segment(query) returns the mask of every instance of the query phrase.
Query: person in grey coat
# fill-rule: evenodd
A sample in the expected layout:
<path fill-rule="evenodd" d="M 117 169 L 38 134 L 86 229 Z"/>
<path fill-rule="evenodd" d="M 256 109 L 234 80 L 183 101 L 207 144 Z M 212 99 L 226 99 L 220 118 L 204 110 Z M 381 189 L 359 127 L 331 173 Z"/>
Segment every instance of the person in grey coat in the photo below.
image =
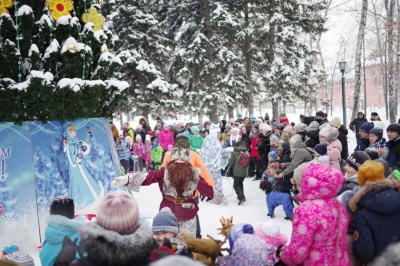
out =
<path fill-rule="evenodd" d="M 292 161 L 287 163 L 283 163 L 279 166 L 286 169 L 283 172 L 278 175 L 278 178 L 282 178 L 287 175 L 291 173 L 302 163 L 311 161 L 314 157 L 314 153 L 312 149 L 306 146 L 304 142 L 301 140 L 301 136 L 297 134 L 290 138 L 289 142 L 291 149 L 291 153 Z"/>

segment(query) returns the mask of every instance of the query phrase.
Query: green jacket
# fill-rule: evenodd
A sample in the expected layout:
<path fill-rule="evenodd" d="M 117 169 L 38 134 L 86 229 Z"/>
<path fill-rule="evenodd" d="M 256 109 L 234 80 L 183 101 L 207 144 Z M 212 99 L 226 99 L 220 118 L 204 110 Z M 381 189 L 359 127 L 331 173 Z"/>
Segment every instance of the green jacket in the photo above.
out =
<path fill-rule="evenodd" d="M 201 149 L 203 142 L 203 137 L 199 135 L 189 135 L 190 150 L 197 152 L 197 149 Z"/>
<path fill-rule="evenodd" d="M 245 144 L 243 144 L 239 146 L 236 146 L 234 152 L 232 152 L 229 162 L 230 167 L 233 167 L 233 176 L 236 177 L 246 177 L 248 173 L 248 167 L 243 167 L 237 162 L 241 152 L 243 152 L 247 151 L 247 148 Z"/>
<path fill-rule="evenodd" d="M 151 158 L 154 163 L 160 164 L 162 163 L 161 158 L 162 160 L 162 153 L 163 151 L 160 145 L 158 145 L 156 150 L 155 151 L 152 147 L 150 154 Z"/>

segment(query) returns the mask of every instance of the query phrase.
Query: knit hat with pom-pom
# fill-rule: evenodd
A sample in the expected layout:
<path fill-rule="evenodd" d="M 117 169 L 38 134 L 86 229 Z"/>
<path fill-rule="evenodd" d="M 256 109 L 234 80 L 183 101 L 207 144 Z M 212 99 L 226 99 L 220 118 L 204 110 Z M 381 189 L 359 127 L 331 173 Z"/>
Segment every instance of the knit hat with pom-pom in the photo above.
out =
<path fill-rule="evenodd" d="M 232 250 L 234 246 L 234 244 L 238 237 L 242 235 L 243 234 L 254 234 L 254 230 L 253 225 L 241 223 L 243 224 L 238 224 L 231 228 L 228 238 L 229 240 L 230 249 Z"/>
<path fill-rule="evenodd" d="M 101 202 L 98 210 L 96 223 L 102 227 L 107 230 L 114 231 L 122 235 L 131 234 L 135 232 L 139 225 L 139 212 L 138 205 L 136 201 L 132 195 L 127 192 L 123 191 L 115 191 L 110 193 L 103 198 Z"/>
<path fill-rule="evenodd" d="M 5 260 L 8 261 L 15 262 L 17 266 L 18 265 L 30 266 L 34 266 L 34 261 L 32 257 L 28 254 L 20 251 L 16 251 L 9 254 L 8 253 L 6 257 L 5 255 Z M 2 265 L 1 262 L 0 265 Z"/>
<path fill-rule="evenodd" d="M 285 235 L 280 233 L 279 223 L 275 222 L 276 221 L 269 220 L 257 226 L 255 233 L 257 236 L 264 240 L 266 244 L 270 246 L 277 247 L 281 245 L 285 245 L 288 241 L 288 237 Z"/>

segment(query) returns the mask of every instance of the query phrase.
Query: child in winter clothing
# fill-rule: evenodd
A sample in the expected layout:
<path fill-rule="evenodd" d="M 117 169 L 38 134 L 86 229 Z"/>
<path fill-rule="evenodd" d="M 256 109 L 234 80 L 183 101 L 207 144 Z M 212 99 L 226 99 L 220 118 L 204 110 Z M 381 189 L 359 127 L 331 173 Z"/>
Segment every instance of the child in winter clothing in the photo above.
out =
<path fill-rule="evenodd" d="M 175 254 L 189 256 L 187 257 L 193 258 L 193 256 L 186 245 L 177 239 L 177 235 L 179 230 L 178 221 L 176 217 L 172 212 L 170 208 L 164 206 L 160 211 L 153 219 L 152 228 L 154 238 L 159 245 L 160 248 L 157 249 L 152 253 L 151 258 L 155 260 L 159 259 L 160 252 L 161 250 L 163 254 L 166 250 L 165 247 L 172 249 L 171 243 L 179 244 L 178 249 Z"/>
<path fill-rule="evenodd" d="M 234 168 L 233 169 L 233 176 L 234 180 L 233 187 L 237 195 L 237 199 L 239 200 L 238 205 L 239 205 L 243 204 L 246 200 L 245 195 L 244 197 L 243 182 L 244 180 L 247 175 L 248 171 L 248 166 L 246 167 L 242 166 L 239 162 L 240 158 L 242 152 L 246 152 L 247 151 L 247 147 L 245 143 L 241 141 L 240 141 L 236 143 L 236 147 L 229 160 L 229 165 Z"/>
<path fill-rule="evenodd" d="M 267 169 L 264 172 L 262 176 L 262 182 L 265 178 L 266 179 L 270 182 L 273 183 L 275 182 L 276 173 L 275 172 L 278 168 L 280 159 L 277 152 L 276 151 L 272 151 L 268 153 L 268 157 L 269 161 Z"/>
<path fill-rule="evenodd" d="M 160 145 L 162 148 L 165 154 L 166 151 L 168 151 L 168 146 L 170 143 L 173 147 L 174 145 L 174 139 L 173 135 L 170 130 L 170 128 L 168 124 L 164 123 L 162 131 L 159 133 L 158 138 Z"/>
<path fill-rule="evenodd" d="M 223 145 L 224 148 L 230 147 L 231 132 L 227 132 L 229 133 L 226 133 L 226 140 Z"/>
<path fill-rule="evenodd" d="M 285 235 L 280 233 L 280 229 L 278 223 L 271 220 L 259 225 L 256 229 L 255 234 L 263 240 L 267 244 L 269 256 L 268 254 L 268 261 L 266 265 L 273 265 L 279 260 L 276 255 L 276 251 L 277 251 L 279 246 L 281 246 L 285 245 L 288 241 L 288 237 Z"/>
<path fill-rule="evenodd" d="M 155 138 L 152 143 L 152 148 L 150 154 L 154 169 L 157 170 L 161 169 L 162 161 L 161 162 L 162 156 L 162 149 L 158 142 L 158 140 L 159 139 Z"/>
<path fill-rule="evenodd" d="M 327 146 L 327 151 L 330 162 L 330 164 L 338 170 L 341 171 L 341 166 L 340 168 L 341 160 L 342 144 L 338 138 L 339 134 L 338 128 L 334 128 L 329 125 L 327 125 L 320 130 L 319 135 L 319 139 L 320 143 L 325 143 L 329 146 Z"/>
<path fill-rule="evenodd" d="M 152 147 L 152 144 L 150 135 L 146 135 L 145 140 L 144 146 L 145 150 L 145 153 L 143 157 L 145 161 L 146 167 L 147 170 L 151 170 L 151 157 L 150 155 Z"/>
<path fill-rule="evenodd" d="M 267 194 L 266 199 L 268 210 L 268 214 L 266 214 L 272 218 L 275 218 L 274 211 L 277 206 L 282 205 L 286 215 L 285 220 L 291 220 L 293 215 L 293 204 L 291 200 L 291 196 L 290 191 L 292 187 L 289 176 L 281 178 L 277 178 L 276 171 L 279 167 L 279 163 L 278 154 L 275 152 L 269 152 L 269 162 L 267 170 L 264 173 L 269 182 L 272 183 L 272 191 Z"/>
<path fill-rule="evenodd" d="M 311 161 L 313 162 L 321 164 L 325 164 L 330 165 L 330 162 L 327 150 L 328 145 L 325 143 L 319 143 L 321 144 L 317 144 L 314 148 L 315 152 L 315 158 Z"/>
<path fill-rule="evenodd" d="M 197 152 L 199 152 L 202 146 L 202 144 L 204 140 L 202 136 L 201 136 L 199 132 L 199 128 L 196 126 L 192 126 L 191 129 L 192 134 L 189 135 L 190 150 Z"/>
<path fill-rule="evenodd" d="M 126 141 L 122 135 L 121 135 L 119 139 L 120 139 L 119 152 L 119 157 L 121 166 L 124 168 L 125 173 L 127 173 L 129 171 L 130 167 L 130 159 L 131 155 L 129 145 Z"/>
<path fill-rule="evenodd" d="M 250 156 L 251 156 L 249 168 L 249 176 L 255 176 L 253 180 L 253 181 L 262 179 L 261 178 L 262 173 L 261 168 L 262 168 L 261 163 L 261 157 L 259 153 L 258 154 L 257 145 L 261 142 L 261 138 L 259 135 L 259 129 L 258 131 L 259 126 L 258 124 L 254 124 L 252 130 L 252 132 L 250 140 Z"/>
<path fill-rule="evenodd" d="M 293 229 L 290 243 L 282 248 L 280 254 L 280 260 L 287 265 L 338 265 L 349 266 L 350 264 L 346 244 L 347 227 L 349 219 L 345 209 L 341 203 L 334 198 L 344 182 L 343 174 L 331 166 L 323 164 L 318 164 L 310 163 L 305 169 L 302 175 L 301 182 L 297 183 L 300 191 L 295 197 L 301 203 L 296 209 L 293 219 Z"/>
<path fill-rule="evenodd" d="M 64 237 L 68 238 L 72 241 L 80 242 L 80 234 L 78 231 L 87 221 L 82 217 L 74 219 L 74 203 L 73 199 L 66 197 L 57 197 L 52 201 L 50 208 L 50 216 L 48 216 L 47 221 L 48 225 L 45 231 L 45 238 L 40 255 L 41 264 L 44 266 L 48 266 L 53 265 L 63 246 Z M 76 253 L 75 258 L 79 258 L 78 252 Z"/>
<path fill-rule="evenodd" d="M 223 260 L 218 260 L 218 265 L 225 266 L 242 265 L 263 266 L 267 265 L 268 259 L 268 249 L 266 243 L 262 239 L 257 236 L 253 234 L 243 234 L 236 240 L 234 248 L 232 250 L 232 255 Z"/>
<path fill-rule="evenodd" d="M 145 153 L 145 148 L 140 134 L 137 134 L 136 139 L 136 141 L 133 147 L 133 152 L 138 158 L 139 167 L 140 171 L 142 171 L 145 165 L 144 157 Z"/>

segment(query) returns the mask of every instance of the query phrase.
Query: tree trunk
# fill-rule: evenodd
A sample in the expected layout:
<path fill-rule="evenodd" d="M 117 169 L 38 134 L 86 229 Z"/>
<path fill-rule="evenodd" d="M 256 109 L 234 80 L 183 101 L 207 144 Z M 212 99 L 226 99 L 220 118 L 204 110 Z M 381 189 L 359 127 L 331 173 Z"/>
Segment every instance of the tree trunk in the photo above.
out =
<path fill-rule="evenodd" d="M 149 122 L 149 118 L 150 110 L 146 108 L 143 108 L 142 110 L 142 114 L 144 118 L 146 118 Z"/>
<path fill-rule="evenodd" d="M 206 27 L 204 31 L 204 35 L 206 36 L 208 40 L 211 40 L 212 36 L 211 15 L 212 10 L 211 9 L 209 1 L 205 1 L 204 5 L 206 6 L 205 11 L 205 16 L 204 18 Z M 216 98 L 212 99 L 213 103 L 210 107 L 209 114 L 210 121 L 213 123 L 219 123 L 218 109 L 218 103 Z M 206 90 L 210 92 L 212 91 L 213 83 L 212 77 L 213 78 L 212 74 L 210 74 L 206 76 L 205 80 Z M 210 45 L 206 48 L 206 52 L 205 55 L 207 59 L 207 60 L 212 61 L 213 53 L 213 49 Z"/>
<path fill-rule="evenodd" d="M 378 21 L 378 15 L 376 10 L 376 6 L 374 2 L 372 2 L 373 7 L 374 11 L 374 18 L 375 22 L 377 39 L 379 51 L 378 57 L 380 61 L 380 69 L 382 80 L 382 86 L 383 92 L 384 104 L 386 111 L 386 119 L 388 119 L 387 104 L 386 82 L 386 66 L 385 68 L 386 63 L 383 58 L 384 53 L 386 56 L 386 50 L 382 45 L 380 37 L 381 36 L 380 27 Z"/>
<path fill-rule="evenodd" d="M 251 45 L 249 39 L 247 35 L 243 49 L 243 55 L 245 56 L 246 68 L 246 77 L 248 82 L 246 85 L 248 92 L 248 110 L 250 114 L 254 114 L 254 92 L 252 78 L 252 66 L 251 49 Z M 247 0 L 245 4 L 244 3 L 245 26 L 246 30 L 249 26 L 249 13 L 248 6 L 249 4 Z"/>
<path fill-rule="evenodd" d="M 234 113 L 233 112 L 234 108 L 230 106 L 227 107 L 228 111 L 227 109 L 228 115 L 228 119 L 227 120 L 231 119 L 229 118 L 234 118 Z"/>
<path fill-rule="evenodd" d="M 390 0 L 390 6 L 388 6 L 388 0 L 385 0 L 385 5 L 388 16 L 387 19 L 388 49 L 388 85 L 389 107 L 389 119 L 391 123 L 396 122 L 397 108 L 397 102 L 394 81 L 394 51 L 393 43 L 394 37 L 393 35 L 394 25 L 393 17 L 395 5 L 395 0 Z"/>
<path fill-rule="evenodd" d="M 359 108 L 359 104 L 361 81 L 361 60 L 362 46 L 365 32 L 366 20 L 367 18 L 368 0 L 363 0 L 362 3 L 362 8 L 361 17 L 358 34 L 356 47 L 355 68 L 355 83 L 354 98 L 354 102 L 352 114 L 352 117 L 356 117 L 356 113 L 357 113 Z"/>
<path fill-rule="evenodd" d="M 279 121 L 279 103 L 276 101 L 272 101 L 272 117 L 270 119 L 271 122 L 272 120 L 272 118 L 273 118 L 277 119 L 278 123 Z"/>
<path fill-rule="evenodd" d="M 204 114 L 201 110 L 198 114 L 198 118 L 199 124 L 200 125 L 199 128 L 202 128 L 203 122 L 203 118 Z"/>

